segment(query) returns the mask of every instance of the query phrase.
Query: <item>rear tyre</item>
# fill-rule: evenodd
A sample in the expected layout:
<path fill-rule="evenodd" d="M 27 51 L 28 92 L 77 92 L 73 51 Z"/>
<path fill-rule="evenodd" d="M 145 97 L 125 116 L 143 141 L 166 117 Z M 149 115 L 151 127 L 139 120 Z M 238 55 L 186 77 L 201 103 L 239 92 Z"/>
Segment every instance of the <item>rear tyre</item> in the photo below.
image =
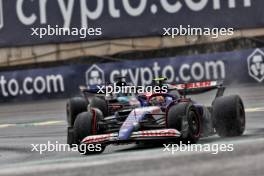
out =
<path fill-rule="evenodd" d="M 245 111 L 243 103 L 241 99 L 238 95 L 231 95 L 233 96 L 220 97 L 215 100 L 213 104 L 213 117 L 215 121 L 215 128 L 218 135 L 222 137 L 227 137 L 240 136 L 244 133 L 245 129 Z"/>
<path fill-rule="evenodd" d="M 74 124 L 73 131 L 75 143 L 76 144 L 78 145 L 78 149 L 81 154 L 85 155 L 98 154 L 102 153 L 105 149 L 105 146 L 102 145 L 99 147 L 95 144 L 92 150 L 89 146 L 85 144 L 81 144 L 81 142 L 84 138 L 88 136 L 93 135 L 93 130 L 97 130 L 98 129 L 93 129 L 93 119 L 94 121 L 93 114 L 90 112 L 84 112 L 80 114 L 79 114 L 76 119 Z M 96 116 L 96 120 L 98 121 L 100 117 Z M 90 148 L 90 150 L 88 149 Z"/>
<path fill-rule="evenodd" d="M 185 103 L 179 103 L 171 107 L 168 112 L 168 118 L 167 120 L 168 128 L 172 128 L 178 130 L 182 135 L 180 139 L 184 142 L 196 143 L 199 140 L 201 132 L 201 124 L 200 117 L 192 103 L 188 102 L 183 102 Z"/>
<path fill-rule="evenodd" d="M 103 114 L 104 117 L 108 116 L 108 105 L 106 101 L 106 100 L 103 99 L 98 97 L 93 97 L 90 102 L 90 107 L 92 108 L 96 108 L 100 110 Z"/>

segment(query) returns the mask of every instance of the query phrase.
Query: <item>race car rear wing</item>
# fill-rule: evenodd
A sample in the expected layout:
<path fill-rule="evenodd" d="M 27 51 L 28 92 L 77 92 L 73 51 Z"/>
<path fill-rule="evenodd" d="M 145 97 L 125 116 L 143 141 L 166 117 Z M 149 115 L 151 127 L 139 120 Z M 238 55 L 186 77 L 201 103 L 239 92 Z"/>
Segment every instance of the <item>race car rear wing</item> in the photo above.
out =
<path fill-rule="evenodd" d="M 168 89 L 171 90 L 176 90 L 178 91 L 180 95 L 184 96 L 188 95 L 199 94 L 207 92 L 213 90 L 217 90 L 216 97 L 223 96 L 225 89 L 224 85 L 223 87 L 223 82 L 217 81 L 206 81 L 202 82 L 189 83 L 181 84 L 168 84 Z"/>

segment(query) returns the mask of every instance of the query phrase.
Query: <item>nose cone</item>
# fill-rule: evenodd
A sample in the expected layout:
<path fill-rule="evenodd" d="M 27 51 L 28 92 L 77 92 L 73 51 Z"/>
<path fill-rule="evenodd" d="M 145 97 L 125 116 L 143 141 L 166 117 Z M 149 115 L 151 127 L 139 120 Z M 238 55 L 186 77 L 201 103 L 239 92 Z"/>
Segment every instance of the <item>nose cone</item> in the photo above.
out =
<path fill-rule="evenodd" d="M 126 128 L 121 128 L 118 135 L 118 139 L 121 140 L 128 140 L 130 136 L 133 131 L 133 126 L 130 126 Z"/>

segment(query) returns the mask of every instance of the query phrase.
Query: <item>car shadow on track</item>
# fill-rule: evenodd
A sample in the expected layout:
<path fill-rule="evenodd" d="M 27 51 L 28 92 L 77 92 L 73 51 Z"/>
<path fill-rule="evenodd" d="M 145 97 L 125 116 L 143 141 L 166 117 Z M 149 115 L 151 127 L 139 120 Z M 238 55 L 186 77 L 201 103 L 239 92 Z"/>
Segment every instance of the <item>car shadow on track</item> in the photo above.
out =
<path fill-rule="evenodd" d="M 255 129 L 247 130 L 244 135 L 237 137 L 220 137 L 217 135 L 212 136 L 203 138 L 202 137 L 198 143 L 198 144 L 202 144 L 219 143 L 231 143 L 237 141 L 251 139 L 264 138 L 264 128 L 257 128 L 259 129 Z M 158 144 L 156 143 L 141 143 L 143 144 L 138 144 L 132 147 L 115 151 L 116 152 L 123 152 L 132 151 L 145 150 L 158 149 L 164 147 L 162 142 Z M 180 141 L 175 141 L 174 144 L 180 144 Z"/>

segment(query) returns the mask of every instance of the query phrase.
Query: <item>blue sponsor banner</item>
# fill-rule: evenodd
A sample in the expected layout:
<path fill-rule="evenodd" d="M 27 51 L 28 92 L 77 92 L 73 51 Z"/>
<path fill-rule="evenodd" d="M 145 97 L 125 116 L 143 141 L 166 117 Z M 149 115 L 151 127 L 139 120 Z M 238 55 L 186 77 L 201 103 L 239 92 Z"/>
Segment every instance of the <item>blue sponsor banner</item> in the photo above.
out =
<path fill-rule="evenodd" d="M 17 101 L 34 100 L 56 98 L 65 98 L 79 94 L 79 85 L 93 85 L 102 84 L 106 82 L 113 82 L 118 75 L 126 76 L 128 81 L 136 85 L 146 85 L 151 84 L 153 78 L 163 76 L 167 77 L 169 82 L 174 83 L 195 82 L 209 80 L 223 80 L 226 85 L 235 84 L 256 83 L 264 87 L 264 48 L 260 49 L 252 49 L 240 51 L 229 52 L 191 56 L 180 56 L 168 58 L 147 59 L 143 60 L 118 62 L 101 64 L 82 64 L 68 65 L 57 67 L 38 69 L 23 70 L 0 72 L 0 90 L 1 102 Z"/>
<path fill-rule="evenodd" d="M 70 42 L 74 41 L 107 39 L 120 38 L 161 35 L 165 32 L 163 28 L 178 27 L 181 25 L 186 28 L 189 24 L 191 27 L 208 28 L 233 28 L 237 29 L 263 27 L 264 25 L 264 14 L 263 10 L 264 4 L 264 0 L 167 0 L 30 0 L 0 0 L 0 46 L 7 46 L 52 43 Z M 63 27 L 68 28 L 91 28 L 91 31 L 83 31 L 72 30 L 71 34 L 59 35 L 58 29 Z M 49 24 L 52 30 L 45 30 Z M 36 34 L 46 34 L 41 37 Z"/>

